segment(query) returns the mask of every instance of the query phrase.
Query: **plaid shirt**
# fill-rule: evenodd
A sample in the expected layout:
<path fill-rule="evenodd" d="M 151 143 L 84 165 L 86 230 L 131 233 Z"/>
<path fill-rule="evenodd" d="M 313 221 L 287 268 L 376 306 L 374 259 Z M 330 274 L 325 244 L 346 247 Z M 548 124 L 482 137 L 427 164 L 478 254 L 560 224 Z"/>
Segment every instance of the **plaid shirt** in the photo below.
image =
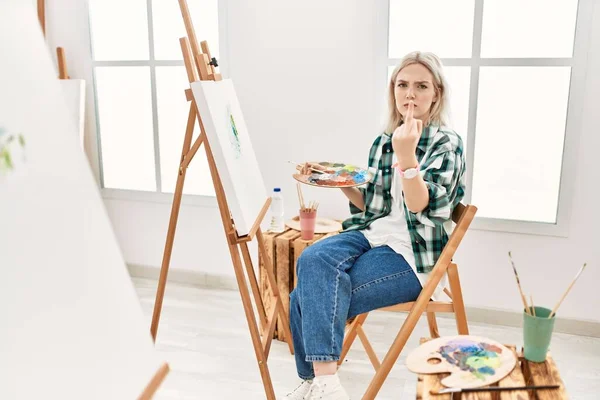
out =
<path fill-rule="evenodd" d="M 403 201 L 406 220 L 411 239 L 417 272 L 426 273 L 431 271 L 447 242 L 452 229 L 452 211 L 464 196 L 465 182 L 465 162 L 462 139 L 454 131 L 431 125 L 424 128 L 416 150 L 416 157 L 419 162 L 420 172 L 428 189 L 429 205 L 419 213 L 410 212 Z M 364 213 L 350 202 L 350 210 L 353 215 L 342 223 L 345 230 L 365 230 L 375 220 L 386 216 L 390 213 L 392 198 L 390 193 L 393 173 L 392 163 L 393 153 L 391 134 L 384 133 L 374 141 L 369 154 L 369 171 L 376 172 L 375 178 L 364 187 L 360 188 L 365 204 Z"/>

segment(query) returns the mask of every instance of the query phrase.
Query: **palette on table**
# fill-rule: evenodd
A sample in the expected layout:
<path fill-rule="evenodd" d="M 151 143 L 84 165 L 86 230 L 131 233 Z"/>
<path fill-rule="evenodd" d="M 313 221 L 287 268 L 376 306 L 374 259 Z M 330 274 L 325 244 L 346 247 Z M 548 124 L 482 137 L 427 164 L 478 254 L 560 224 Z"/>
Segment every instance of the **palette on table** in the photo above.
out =
<path fill-rule="evenodd" d="M 314 186 L 327 187 L 353 187 L 363 185 L 371 181 L 374 175 L 366 169 L 349 164 L 323 161 L 324 162 L 310 162 L 311 165 L 323 167 L 323 170 L 317 171 L 314 168 L 310 174 L 301 174 L 297 173 L 292 176 L 297 180 L 302 183 Z"/>
<path fill-rule="evenodd" d="M 489 385 L 500 380 L 506 376 L 514 369 L 517 360 L 513 352 L 505 346 L 493 340 L 482 337 L 465 335 L 438 338 L 424 343 L 408 355 L 406 362 L 408 369 L 418 374 L 435 374 L 447 372 L 451 374 L 440 382 L 445 386 L 450 387 L 471 388 Z"/>

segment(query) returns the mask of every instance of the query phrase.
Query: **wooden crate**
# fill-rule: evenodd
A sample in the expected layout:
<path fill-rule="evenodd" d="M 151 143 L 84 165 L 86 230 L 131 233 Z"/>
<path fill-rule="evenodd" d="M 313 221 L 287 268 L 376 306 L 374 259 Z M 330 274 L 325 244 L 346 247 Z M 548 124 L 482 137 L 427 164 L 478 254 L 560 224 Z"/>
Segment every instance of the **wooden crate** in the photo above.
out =
<path fill-rule="evenodd" d="M 561 387 L 556 389 L 533 391 L 478 392 L 437 395 L 430 394 L 430 390 L 436 390 L 444 388 L 440 381 L 450 374 L 418 374 L 416 400 L 531 400 L 562 400 L 569 399 L 555 363 L 549 352 L 544 363 L 536 363 L 525 360 L 521 352 L 517 353 L 515 345 L 504 345 L 514 351 L 517 358 L 517 364 L 511 373 L 498 382 L 489 386 L 504 386 L 509 387 L 529 385 L 552 385 L 557 384 Z M 421 343 L 428 342 L 429 338 L 421 338 Z"/>
<path fill-rule="evenodd" d="M 265 239 L 266 252 L 271 261 L 278 288 L 286 314 L 289 315 L 289 295 L 296 285 L 296 275 L 295 273 L 297 261 L 303 250 L 314 243 L 324 238 L 338 233 L 316 234 L 312 240 L 302 240 L 300 237 L 300 232 L 286 227 L 285 231 L 281 233 L 276 233 L 268 232 L 263 235 Z M 267 316 L 272 309 L 273 305 L 268 302 L 271 295 L 271 291 L 268 284 L 264 263 L 259 253 L 259 288 L 263 299 L 265 299 L 265 304 Z M 284 331 L 281 327 L 279 319 L 275 330 L 274 337 L 281 341 L 285 340 Z"/>

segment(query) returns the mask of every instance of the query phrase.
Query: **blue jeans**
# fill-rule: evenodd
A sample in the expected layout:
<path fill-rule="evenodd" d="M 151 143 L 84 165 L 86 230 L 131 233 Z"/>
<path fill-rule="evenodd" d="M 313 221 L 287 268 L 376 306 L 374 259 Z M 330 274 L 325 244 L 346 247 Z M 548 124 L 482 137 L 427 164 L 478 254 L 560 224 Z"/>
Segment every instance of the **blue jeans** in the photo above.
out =
<path fill-rule="evenodd" d="M 312 362 L 338 361 L 340 357 L 347 319 L 378 308 L 416 300 L 422 288 L 420 283 L 413 270 L 401 255 L 395 252 L 388 246 L 371 248 L 369 242 L 360 231 L 347 231 L 320 241 L 305 249 L 297 261 L 297 286 L 290 296 L 290 322 L 293 339 L 297 372 L 301 379 L 312 379 L 314 375 Z"/>

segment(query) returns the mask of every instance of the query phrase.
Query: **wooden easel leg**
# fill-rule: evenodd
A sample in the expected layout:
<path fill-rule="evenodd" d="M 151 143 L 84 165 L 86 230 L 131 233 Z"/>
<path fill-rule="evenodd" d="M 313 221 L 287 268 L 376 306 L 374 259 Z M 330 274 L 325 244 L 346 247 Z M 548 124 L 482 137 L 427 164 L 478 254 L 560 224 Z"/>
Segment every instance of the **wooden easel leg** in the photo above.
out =
<path fill-rule="evenodd" d="M 276 306 L 279 310 L 279 315 L 282 325 L 286 342 L 287 342 L 290 353 L 294 355 L 294 350 L 291 330 L 290 327 L 289 318 L 285 311 L 285 309 L 281 300 L 280 293 L 275 278 L 270 259 L 267 255 L 263 233 L 260 227 L 257 231 L 256 237 L 258 242 L 259 251 L 263 259 L 269 283 L 276 301 Z"/>
<path fill-rule="evenodd" d="M 172 251 L 177 222 L 180 208 L 184 184 L 187 168 L 180 167 L 173 200 L 169 225 L 164 251 L 154 308 L 151 326 L 151 334 L 154 341 L 156 340 L 157 331 L 161 313 L 168 272 Z M 182 150 L 181 162 L 184 163 L 190 146 L 196 115 L 194 107 L 196 104 L 192 103 L 190 109 L 184 142 Z"/>
<path fill-rule="evenodd" d="M 153 397 L 169 371 L 169 367 L 167 363 L 164 363 L 159 369 L 148 384 L 143 392 L 137 400 L 149 400 Z"/>
<path fill-rule="evenodd" d="M 240 244 L 242 254 L 246 268 L 246 270 L 254 297 L 255 303 L 260 319 L 263 330 L 268 329 L 267 322 L 267 318 L 266 311 L 264 305 L 263 299 L 261 297 L 255 271 L 252 262 L 248 247 L 246 241 Z"/>
<path fill-rule="evenodd" d="M 275 400 L 275 395 L 270 375 L 268 368 L 267 361 L 260 338 L 260 333 L 257 326 L 250 296 L 244 275 L 241 259 L 236 244 L 229 243 L 229 247 L 237 281 L 239 290 L 242 300 L 244 310 L 249 328 L 254 349 L 266 394 L 268 400 Z"/>

